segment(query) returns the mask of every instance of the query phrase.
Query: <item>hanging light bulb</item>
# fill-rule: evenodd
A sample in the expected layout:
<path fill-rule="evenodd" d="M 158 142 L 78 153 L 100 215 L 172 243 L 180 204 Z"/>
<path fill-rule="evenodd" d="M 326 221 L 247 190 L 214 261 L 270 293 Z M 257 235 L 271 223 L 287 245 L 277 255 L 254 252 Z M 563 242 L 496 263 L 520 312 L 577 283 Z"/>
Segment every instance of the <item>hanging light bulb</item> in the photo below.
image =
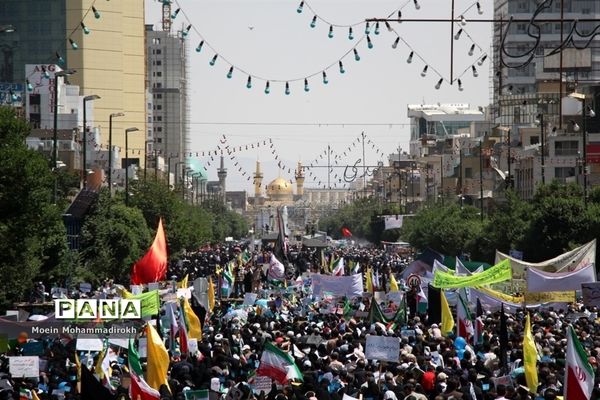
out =
<path fill-rule="evenodd" d="M 57 63 L 61 65 L 65 63 L 65 61 L 58 52 L 55 53 L 56 61 Z"/>
<path fill-rule="evenodd" d="M 83 23 L 85 22 L 81 22 L 80 25 L 85 35 L 86 33 L 86 35 L 90 34 L 90 29 Z"/>
<path fill-rule="evenodd" d="M 421 74 L 422 77 L 425 77 L 427 73 L 428 69 L 428 65 L 425 65 L 425 66 L 422 71 Z"/>
<path fill-rule="evenodd" d="M 486 54 L 478 61 L 478 65 L 480 66 L 483 65 L 483 64 L 487 58 L 487 54 Z"/>
<path fill-rule="evenodd" d="M 443 82 L 443 78 L 440 78 L 438 82 L 436 83 L 435 88 L 437 90 L 439 90 Z"/>
<path fill-rule="evenodd" d="M 371 48 L 372 50 L 373 46 L 372 42 L 369 36 L 367 34 L 367 45 L 370 50 Z"/>
<path fill-rule="evenodd" d="M 461 15 L 460 18 L 460 22 L 462 26 L 465 26 L 467 23 L 467 21 L 465 17 L 463 16 L 465 15 Z"/>
<path fill-rule="evenodd" d="M 480 14 L 483 14 L 483 12 L 480 2 L 477 2 L 476 5 L 478 13 L 478 14 L 482 15 Z"/>
<path fill-rule="evenodd" d="M 473 56 L 475 48 L 475 44 L 472 44 L 469 50 L 468 54 L 469 56 Z"/>
<path fill-rule="evenodd" d="M 478 77 L 478 72 L 475 66 L 476 65 L 472 65 L 472 72 L 474 77 Z"/>
<path fill-rule="evenodd" d="M 304 1 L 301 1 L 297 9 L 297 13 L 302 13 L 304 4 Z"/>
<path fill-rule="evenodd" d="M 14 102 L 18 101 L 18 97 L 11 89 L 10 92 L 11 102 Z"/>
<path fill-rule="evenodd" d="M 199 53 L 202 51 L 202 48 L 204 44 L 204 40 L 202 40 L 198 45 L 195 50 L 198 54 Z"/>
<path fill-rule="evenodd" d="M 27 78 L 26 83 L 27 89 L 29 92 L 33 91 L 33 86 Z"/>
<path fill-rule="evenodd" d="M 323 84 L 328 84 L 328 79 L 327 75 L 325 71 L 324 72 L 323 70 L 322 75 Z"/>
<path fill-rule="evenodd" d="M 349 27 L 348 39 L 351 40 L 355 39 L 354 38 L 353 33 L 353 28 L 351 27 Z"/>
<path fill-rule="evenodd" d="M 308 81 L 305 77 L 304 82 L 304 90 L 305 92 L 309 92 L 310 88 L 309 87 Z"/>
<path fill-rule="evenodd" d="M 234 69 L 233 66 L 231 66 L 227 74 L 227 78 L 230 79 L 232 78 L 233 73 Z"/>
<path fill-rule="evenodd" d="M 331 25 L 330 24 L 328 36 L 329 38 L 333 38 L 334 34 L 333 33 L 333 26 Z"/>
<path fill-rule="evenodd" d="M 370 32 L 370 23 L 368 22 L 366 22 L 365 29 L 365 33 L 367 36 Z"/>
<path fill-rule="evenodd" d="M 360 57 L 356 49 L 357 48 L 353 49 L 354 57 L 356 61 L 360 61 Z"/>
<path fill-rule="evenodd" d="M 94 6 L 92 6 L 92 10 L 96 19 L 100 19 L 101 15 Z"/>
<path fill-rule="evenodd" d="M 268 80 L 265 85 L 264 93 L 267 94 L 271 93 L 270 92 L 270 83 Z"/>
<path fill-rule="evenodd" d="M 463 31 L 462 27 L 454 36 L 455 41 L 456 40 L 460 40 L 459 39 Z"/>
<path fill-rule="evenodd" d="M 390 24 L 388 23 L 390 22 L 384 21 L 386 27 L 388 31 L 388 32 L 392 32 L 392 28 Z"/>
<path fill-rule="evenodd" d="M 189 24 L 186 28 L 182 33 L 182 36 L 185 38 L 189 33 L 192 27 L 191 23 L 190 26 Z"/>
<path fill-rule="evenodd" d="M 393 43 L 391 47 L 394 49 L 396 49 L 399 43 L 400 39 L 400 37 L 397 37 Z"/>
<path fill-rule="evenodd" d="M 403 22 L 401 21 L 402 17 L 402 12 L 400 9 L 397 14 L 397 19 L 400 20 L 399 23 Z"/>
<path fill-rule="evenodd" d="M 316 14 L 315 17 L 314 15 L 310 24 L 311 29 L 316 27 L 317 18 Z"/>
<path fill-rule="evenodd" d="M 407 59 L 407 63 L 410 63 L 408 64 L 412 63 L 413 58 L 414 54 L 414 51 L 411 51 Z"/>
<path fill-rule="evenodd" d="M 246 87 L 249 89 L 253 88 L 252 87 L 252 83 L 251 76 L 248 76 L 247 81 Z"/>
<path fill-rule="evenodd" d="M 171 18 L 171 19 L 175 19 L 179 13 L 180 12 L 180 8 L 178 8 L 172 13 Z"/>
<path fill-rule="evenodd" d="M 216 53 L 211 60 L 210 59 L 209 65 L 214 66 L 217 60 L 218 55 Z"/>
<path fill-rule="evenodd" d="M 374 33 L 375 35 L 379 35 L 380 34 L 379 23 L 380 22 L 376 22 L 375 29 L 374 28 Z"/>
<path fill-rule="evenodd" d="M 458 89 L 459 91 L 463 91 L 464 89 L 462 85 L 462 83 L 461 79 L 459 79 L 457 80 L 458 84 Z"/>
<path fill-rule="evenodd" d="M 342 61 L 340 59 L 339 64 L 339 71 L 342 75 L 343 74 L 345 73 L 345 69 L 344 69 Z"/>
<path fill-rule="evenodd" d="M 420 8 L 420 3 L 419 5 L 418 0 L 413 0 L 415 8 L 415 9 L 419 10 Z"/>
<path fill-rule="evenodd" d="M 285 90 L 285 94 L 288 95 L 290 94 L 290 89 L 289 84 L 290 83 L 286 82 Z"/>
<path fill-rule="evenodd" d="M 69 41 L 71 46 L 73 50 L 77 50 L 78 48 L 78 47 L 77 43 L 70 38 L 69 37 Z"/>
<path fill-rule="evenodd" d="M 575 132 L 579 132 L 580 131 L 580 127 L 575 121 L 571 120 L 571 122 L 573 125 L 573 129 Z"/>
<path fill-rule="evenodd" d="M 45 66 L 42 66 L 42 73 L 44 79 L 45 77 L 47 80 L 50 76 Z"/>

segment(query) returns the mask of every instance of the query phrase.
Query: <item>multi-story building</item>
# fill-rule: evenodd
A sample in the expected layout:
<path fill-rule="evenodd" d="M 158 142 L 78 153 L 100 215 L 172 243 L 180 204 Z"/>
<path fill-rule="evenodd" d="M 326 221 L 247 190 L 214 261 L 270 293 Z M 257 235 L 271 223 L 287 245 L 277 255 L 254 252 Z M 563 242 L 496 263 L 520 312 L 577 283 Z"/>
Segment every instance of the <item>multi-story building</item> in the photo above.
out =
<path fill-rule="evenodd" d="M 153 29 L 153 25 L 146 25 L 145 35 L 147 60 L 146 70 L 149 93 L 151 97 L 152 117 L 152 134 L 154 145 L 154 150 L 166 157 L 177 157 L 178 161 L 184 161 L 189 150 L 189 131 L 187 91 L 187 46 L 181 31 L 178 31 L 175 36 L 168 31 Z"/>
<path fill-rule="evenodd" d="M 126 128 L 135 127 L 146 133 L 145 101 L 144 0 L 129 0 L 125 2 L 94 2 L 90 0 L 3 0 L 0 4 L 0 24 L 10 24 L 16 29 L 13 33 L 0 35 L 0 81 L 18 83 L 24 83 L 28 78 L 25 68 L 26 64 L 48 65 L 57 64 L 64 69 L 73 69 L 77 72 L 68 78 L 71 83 L 80 87 L 82 96 L 97 95 L 101 98 L 94 102 L 94 126 L 101 128 L 103 145 L 108 143 L 109 114 L 122 112 L 126 115 L 113 120 L 113 145 L 124 149 Z M 129 140 L 129 149 L 137 151 L 144 149 L 145 134 L 131 134 Z M 85 33 L 81 21 L 88 32 Z"/>

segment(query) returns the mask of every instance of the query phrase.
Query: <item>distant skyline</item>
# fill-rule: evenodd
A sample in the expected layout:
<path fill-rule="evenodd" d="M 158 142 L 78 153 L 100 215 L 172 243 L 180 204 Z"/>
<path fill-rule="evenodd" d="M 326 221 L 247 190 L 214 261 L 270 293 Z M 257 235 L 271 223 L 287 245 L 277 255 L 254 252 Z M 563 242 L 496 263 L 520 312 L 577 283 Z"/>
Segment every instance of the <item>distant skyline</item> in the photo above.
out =
<path fill-rule="evenodd" d="M 300 1 L 248 0 L 178 0 L 173 2 L 173 11 L 180 7 L 181 11 L 173 23 L 172 31 L 194 25 L 188 35 L 190 124 L 190 149 L 194 154 L 214 150 L 219 146 L 242 147 L 233 160 L 226 156 L 228 172 L 227 190 L 253 190 L 252 180 L 246 177 L 253 173 L 256 159 L 263 163 L 264 185 L 279 176 L 294 180 L 287 171 L 276 168 L 278 161 L 292 170 L 300 159 L 306 166 L 329 146 L 340 156 L 363 133 L 373 142 L 365 147 L 366 163 L 375 166 L 379 160 L 387 163 L 387 155 L 397 152 L 398 146 L 407 152 L 410 132 L 407 115 L 407 104 L 468 103 L 474 108 L 489 104 L 489 83 L 491 23 L 468 23 L 469 18 L 492 18 L 493 3 L 481 0 L 483 14 L 479 15 L 474 2 L 455 0 L 455 14 L 458 18 L 465 11 L 466 25 L 455 24 L 455 33 L 464 28 L 458 40 L 454 40 L 454 78 L 466 71 L 461 78 L 464 91 L 444 80 L 438 91 L 435 86 L 441 76 L 447 80 L 450 75 L 450 23 L 390 22 L 391 26 L 411 48 L 400 42 L 395 50 L 392 45 L 397 36 L 380 23 L 380 35 L 375 35 L 372 23 L 369 36 L 374 47 L 369 49 L 365 40 L 356 44 L 364 34 L 365 24 L 353 26 L 354 40 L 348 40 L 348 27 L 333 26 L 333 38 L 328 38 L 329 25 L 320 19 L 312 29 L 313 8 L 319 17 L 337 25 L 353 24 L 368 18 L 385 17 L 402 6 L 402 18 L 450 18 L 450 3 L 446 0 L 421 0 L 416 11 L 413 1 L 365 0 L 318 0 L 305 2 L 302 13 L 297 12 Z M 146 23 L 161 29 L 161 2 L 146 0 Z M 213 162 L 207 156 L 198 158 L 207 167 L 210 180 L 217 180 L 218 157 L 213 155 Z M 271 139 L 278 159 L 269 147 L 245 150 L 245 145 Z M 355 146 L 339 164 L 352 164 L 363 155 Z M 485 53 L 488 59 L 477 68 L 479 76 L 474 78 L 469 66 Z M 322 83 L 321 71 L 329 65 L 327 86 Z M 270 94 L 264 94 L 265 82 L 257 77 L 270 79 Z M 290 83 L 290 95 L 285 95 L 285 80 L 301 79 Z M 419 76 L 425 65 L 419 55 L 428 63 L 427 77 Z M 317 74 L 308 79 L 310 91 L 304 92 L 304 77 Z M 317 182 L 308 176 L 304 186 L 315 187 Z M 239 70 L 253 75 L 251 89 L 246 88 L 248 75 Z M 205 43 L 200 54 L 194 50 L 203 38 Z M 326 169 L 320 169 L 319 179 L 326 182 Z M 473 57 L 467 54 L 473 42 L 477 47 Z M 342 58 L 345 73 L 340 75 L 338 62 Z M 416 52 L 411 63 L 406 63 L 412 48 Z M 354 60 L 353 45 L 357 50 L 361 61 Z M 227 78 L 231 63 L 235 66 L 232 77 Z M 217 52 L 218 56 L 214 66 L 208 64 Z M 377 148 L 386 153 L 383 160 Z"/>

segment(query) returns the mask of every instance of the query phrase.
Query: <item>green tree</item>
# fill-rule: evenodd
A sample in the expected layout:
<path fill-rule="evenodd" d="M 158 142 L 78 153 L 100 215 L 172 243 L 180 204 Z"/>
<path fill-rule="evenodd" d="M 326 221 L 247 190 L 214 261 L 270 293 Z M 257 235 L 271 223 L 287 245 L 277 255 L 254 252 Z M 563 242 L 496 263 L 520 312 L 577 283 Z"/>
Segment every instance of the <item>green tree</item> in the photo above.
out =
<path fill-rule="evenodd" d="M 128 282 L 132 265 L 148 250 L 154 236 L 148 227 L 140 209 L 128 207 L 109 197 L 107 190 L 103 190 L 98 201 L 94 206 L 83 227 L 81 236 L 82 258 L 81 262 L 85 269 L 93 274 L 93 282 L 99 282 L 103 279 L 111 278 L 121 282 Z"/>
<path fill-rule="evenodd" d="M 0 282 L 0 309 L 5 309 L 11 302 L 19 300 L 28 300 L 26 293 L 30 291 L 35 280 L 52 275 L 67 249 L 66 244 L 66 232 L 61 219 L 62 209 L 53 204 L 54 177 L 43 155 L 26 147 L 25 140 L 30 130 L 29 126 L 24 120 L 17 117 L 12 109 L 7 107 L 0 107 L 0 182 L 0 255 L 0 275 L 4 277 Z"/>

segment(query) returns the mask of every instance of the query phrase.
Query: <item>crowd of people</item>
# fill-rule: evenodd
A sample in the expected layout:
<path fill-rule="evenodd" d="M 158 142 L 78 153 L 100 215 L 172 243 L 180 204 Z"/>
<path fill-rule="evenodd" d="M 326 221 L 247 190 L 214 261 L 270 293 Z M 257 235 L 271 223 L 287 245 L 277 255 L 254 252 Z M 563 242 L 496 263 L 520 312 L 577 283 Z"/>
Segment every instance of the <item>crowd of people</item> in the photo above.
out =
<path fill-rule="evenodd" d="M 402 321 L 375 322 L 368 311 L 375 300 L 372 293 L 350 299 L 325 296 L 314 298 L 310 288 L 310 273 L 329 271 L 320 250 L 291 247 L 288 261 L 294 267 L 286 285 L 269 283 L 267 268 L 271 255 L 270 251 L 249 251 L 242 245 L 219 245 L 191 253 L 169 266 L 168 276 L 177 282 L 187 276 L 190 283 L 199 277 L 213 276 L 218 283 L 219 268 L 230 262 L 234 263 L 236 285 L 228 297 L 217 292 L 217 305 L 209 311 L 192 296 L 192 306 L 202 323 L 203 336 L 194 355 L 182 354 L 173 344 L 165 327 L 161 330 L 171 359 L 167 386 L 160 387 L 161 399 L 184 400 L 201 389 L 207 389 L 209 399 L 332 400 L 350 400 L 354 398 L 366 400 L 493 400 L 552 400 L 562 397 L 565 381 L 566 326 L 572 323 L 595 371 L 600 361 L 600 331 L 595 310 L 580 303 L 566 305 L 563 309 L 541 308 L 531 310 L 532 331 L 539 354 L 538 367 L 539 386 L 533 393 L 525 382 L 523 363 L 523 336 L 526 311 L 518 310 L 506 318 L 507 348 L 500 346 L 500 310 L 484 310 L 482 335 L 479 340 L 443 334 L 438 324 L 431 322 L 426 310 L 410 304 Z M 81 394 L 82 379 L 76 363 L 97 365 L 98 353 L 76 354 L 76 337 L 30 337 L 20 336 L 0 358 L 0 399 L 35 398 L 28 390 L 40 399 L 88 399 Z M 407 290 L 399 276 L 410 261 L 408 257 L 373 248 L 349 248 L 325 251 L 325 257 L 345 258 L 348 275 L 355 268 L 362 272 L 368 267 L 379 275 L 378 289 L 389 292 L 391 274 L 397 275 L 402 291 Z M 303 377 L 280 384 L 274 381 L 270 387 L 256 390 L 257 372 L 266 343 L 271 343 L 292 357 Z M 22 355 L 24 346 L 35 340 L 43 342 L 43 359 L 47 360 L 39 377 L 23 379 L 9 374 L 8 357 Z M 368 335 L 398 337 L 400 342 L 399 362 L 388 362 L 366 358 L 365 344 Z M 116 388 L 109 398 L 128 399 L 127 349 L 115 347 L 116 357 L 111 363 L 112 379 Z M 244 293 L 256 293 L 261 305 L 242 305 Z M 394 310 L 407 303 L 402 304 L 382 303 L 383 308 Z M 114 293 L 112 281 L 98 290 Z M 592 399 L 600 398 L 600 390 L 596 383 Z"/>

